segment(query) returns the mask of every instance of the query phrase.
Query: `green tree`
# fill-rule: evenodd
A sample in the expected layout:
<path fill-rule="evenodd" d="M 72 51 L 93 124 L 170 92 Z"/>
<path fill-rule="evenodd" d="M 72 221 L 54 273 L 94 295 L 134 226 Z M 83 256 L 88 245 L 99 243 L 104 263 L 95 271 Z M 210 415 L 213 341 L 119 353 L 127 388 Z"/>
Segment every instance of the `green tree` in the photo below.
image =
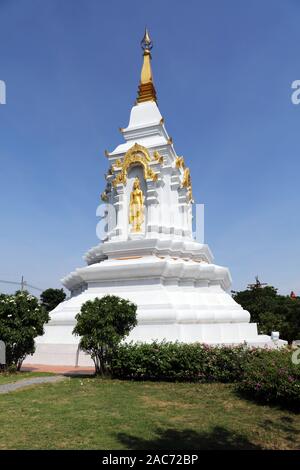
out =
<path fill-rule="evenodd" d="M 278 294 L 277 289 L 271 286 L 261 287 L 254 285 L 252 287 L 240 292 L 236 292 L 233 296 L 234 300 L 238 302 L 244 309 L 248 310 L 251 316 L 251 321 L 257 323 L 259 333 L 264 334 L 269 334 L 273 331 L 279 331 L 281 338 L 290 342 L 296 339 L 300 339 L 300 297 L 292 298 Z"/>
<path fill-rule="evenodd" d="M 82 305 L 80 313 L 76 317 L 77 323 L 73 331 L 74 334 L 81 336 L 80 343 L 80 348 L 90 354 L 94 362 L 96 374 L 104 375 L 108 370 L 114 353 L 119 344 L 137 324 L 136 313 L 137 308 L 136 305 L 127 300 L 114 296 L 107 295 L 101 298 L 97 298 L 92 301 L 88 301 Z"/>
<path fill-rule="evenodd" d="M 15 295 L 0 295 L 0 339 L 6 344 L 6 366 L 16 366 L 17 370 L 20 370 L 23 361 L 28 354 L 33 354 L 35 350 L 35 344 L 34 339 L 44 333 L 43 325 L 49 321 L 49 316 L 47 311 L 40 305 L 35 297 L 26 292 L 17 291 Z"/>
<path fill-rule="evenodd" d="M 59 289 L 49 288 L 47 289 L 41 293 L 40 298 L 42 306 L 49 312 L 53 310 L 57 305 L 65 300 L 66 296 L 66 295 L 63 289 Z"/>

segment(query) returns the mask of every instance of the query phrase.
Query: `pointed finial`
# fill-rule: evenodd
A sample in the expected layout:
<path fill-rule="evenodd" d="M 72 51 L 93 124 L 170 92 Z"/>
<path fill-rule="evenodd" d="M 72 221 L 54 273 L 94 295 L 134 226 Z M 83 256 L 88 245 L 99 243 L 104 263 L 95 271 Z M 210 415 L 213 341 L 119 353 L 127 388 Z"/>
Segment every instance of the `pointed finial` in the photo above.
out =
<path fill-rule="evenodd" d="M 144 56 L 142 69 L 141 74 L 141 78 L 138 92 L 137 103 L 148 101 L 156 101 L 156 91 L 153 83 L 153 79 L 151 65 L 151 54 L 150 52 L 153 46 L 153 44 L 148 31 L 146 27 L 145 31 L 144 36 L 141 42 L 141 46 L 144 52 L 143 55 Z"/>
<path fill-rule="evenodd" d="M 151 39 L 147 28 L 145 28 L 145 31 L 144 36 L 141 42 L 141 46 L 144 51 L 146 50 L 150 51 L 152 49 L 153 45 L 153 44 Z"/>

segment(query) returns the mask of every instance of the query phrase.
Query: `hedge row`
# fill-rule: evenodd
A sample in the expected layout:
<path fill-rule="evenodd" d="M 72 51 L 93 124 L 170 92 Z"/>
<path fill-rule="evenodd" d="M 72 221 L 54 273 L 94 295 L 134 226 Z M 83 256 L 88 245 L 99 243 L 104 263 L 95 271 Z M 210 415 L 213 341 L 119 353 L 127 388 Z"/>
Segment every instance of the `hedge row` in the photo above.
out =
<path fill-rule="evenodd" d="M 241 376 L 244 365 L 250 351 L 242 347 L 213 347 L 197 343 L 190 344 L 180 343 L 154 342 L 150 344 L 142 343 L 132 343 L 120 345 L 112 361 L 111 369 L 113 377 L 123 379 L 146 380 L 153 380 L 190 381 L 205 382 L 209 381 L 232 382 L 238 380 Z"/>
<path fill-rule="evenodd" d="M 241 379 L 237 385 L 237 390 L 243 394 L 256 400 L 260 401 L 300 407 L 300 364 L 293 363 L 292 358 L 292 351 L 287 349 L 282 350 L 264 351 L 257 351 L 249 360 L 245 362 Z"/>
<path fill-rule="evenodd" d="M 123 344 L 118 347 L 111 364 L 111 372 L 113 377 L 118 379 L 149 380 L 184 381 L 201 382 L 236 382 L 238 391 L 259 400 L 292 405 L 300 404 L 300 365 L 293 364 L 291 356 L 292 352 L 286 348 L 279 350 L 271 350 L 243 347 L 210 346 L 197 343 L 192 344 L 176 343 L 159 343 L 155 342 L 150 344 L 141 344 L 135 343 Z"/>

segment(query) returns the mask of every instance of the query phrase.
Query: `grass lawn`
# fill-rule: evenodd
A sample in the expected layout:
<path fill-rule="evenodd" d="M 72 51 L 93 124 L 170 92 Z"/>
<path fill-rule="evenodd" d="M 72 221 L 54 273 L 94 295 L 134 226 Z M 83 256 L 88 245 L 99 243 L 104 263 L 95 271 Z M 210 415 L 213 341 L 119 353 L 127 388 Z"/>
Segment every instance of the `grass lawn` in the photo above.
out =
<path fill-rule="evenodd" d="M 169 449 L 300 449 L 300 414 L 274 407 L 259 405 L 237 397 L 233 385 L 221 384 L 162 383 L 120 381 L 89 378 L 66 378 L 65 381 L 55 384 L 44 384 L 0 396 L 0 449 Z"/>
<path fill-rule="evenodd" d="M 29 378 L 45 376 L 53 375 L 55 374 L 43 372 L 19 372 L 17 373 L 0 373 L 0 385 L 7 384 L 5 383 L 10 383 Z"/>

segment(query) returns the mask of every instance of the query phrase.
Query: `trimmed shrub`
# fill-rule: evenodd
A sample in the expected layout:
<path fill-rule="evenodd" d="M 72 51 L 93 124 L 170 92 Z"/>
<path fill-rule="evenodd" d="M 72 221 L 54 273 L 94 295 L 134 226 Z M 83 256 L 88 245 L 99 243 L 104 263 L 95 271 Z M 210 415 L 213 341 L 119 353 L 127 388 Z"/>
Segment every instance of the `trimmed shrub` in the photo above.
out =
<path fill-rule="evenodd" d="M 247 397 L 257 400 L 289 406 L 300 406 L 300 366 L 292 363 L 292 351 L 286 348 L 275 350 L 256 348 L 250 348 L 243 346 L 232 347 L 224 346 L 210 346 L 198 343 L 189 344 L 181 343 L 154 342 L 150 344 L 138 343 L 120 344 L 116 350 L 111 363 L 111 373 L 114 378 L 138 380 L 157 380 L 203 382 L 236 382 L 236 390 Z"/>
<path fill-rule="evenodd" d="M 112 360 L 111 367 L 111 372 L 113 377 L 121 379 L 148 380 L 191 381 L 205 382 L 209 381 L 232 382 L 240 379 L 249 350 L 242 346 L 236 347 L 214 347 L 198 343 L 189 344 L 181 343 L 154 342 L 149 344 L 143 343 L 132 343 L 119 345 Z"/>
<path fill-rule="evenodd" d="M 80 343 L 80 348 L 90 354 L 94 362 L 96 374 L 105 375 L 110 369 L 110 364 L 112 359 L 119 344 L 137 324 L 136 313 L 137 307 L 134 303 L 116 296 L 107 295 L 101 298 L 96 298 L 92 301 L 88 301 L 83 304 L 80 312 L 76 316 L 77 323 L 73 331 L 74 334 L 81 336 Z"/>
<path fill-rule="evenodd" d="M 292 359 L 292 352 L 288 349 L 274 350 L 269 351 L 263 350 L 256 350 L 254 354 L 250 355 L 244 365 L 243 373 L 240 381 L 237 386 L 237 390 L 244 395 L 259 401 L 270 402 L 283 405 L 300 406 L 300 365 L 293 364 Z"/>

